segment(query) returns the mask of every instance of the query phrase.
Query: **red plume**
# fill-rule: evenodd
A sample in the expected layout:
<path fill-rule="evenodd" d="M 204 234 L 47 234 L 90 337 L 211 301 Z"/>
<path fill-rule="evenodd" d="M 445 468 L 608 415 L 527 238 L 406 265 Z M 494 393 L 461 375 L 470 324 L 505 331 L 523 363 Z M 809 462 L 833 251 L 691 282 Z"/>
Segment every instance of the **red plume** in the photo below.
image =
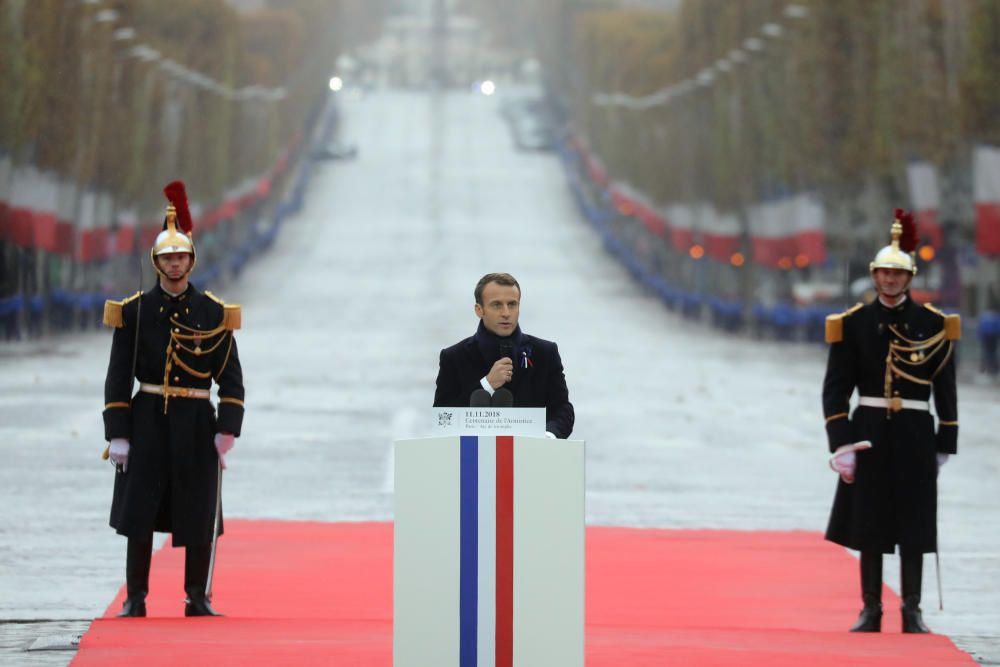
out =
<path fill-rule="evenodd" d="M 918 243 L 917 230 L 912 214 L 897 208 L 895 211 L 895 218 L 900 221 L 902 228 L 902 233 L 899 240 L 899 247 L 904 252 L 910 253 L 915 251 Z"/>
<path fill-rule="evenodd" d="M 181 231 L 189 235 L 193 232 L 193 221 L 189 210 L 187 197 L 185 187 L 183 181 L 171 181 L 164 189 L 166 197 L 175 208 L 177 216 L 178 225 Z"/>

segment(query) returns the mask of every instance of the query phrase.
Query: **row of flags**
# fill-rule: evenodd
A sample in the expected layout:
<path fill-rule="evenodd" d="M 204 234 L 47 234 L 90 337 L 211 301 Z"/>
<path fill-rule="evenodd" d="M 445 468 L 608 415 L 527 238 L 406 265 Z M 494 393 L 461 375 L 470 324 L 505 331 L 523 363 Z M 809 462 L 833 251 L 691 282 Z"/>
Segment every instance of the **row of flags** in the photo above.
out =
<path fill-rule="evenodd" d="M 142 220 L 135 209 L 117 207 L 113 194 L 107 191 L 80 188 L 77 184 L 51 171 L 44 171 L 32 166 L 14 165 L 8 155 L 0 158 L 0 239 L 23 248 L 38 249 L 72 258 L 80 262 L 88 262 L 131 253 L 139 236 L 139 248 L 149 247 L 162 226 L 162 219 Z M 191 208 L 199 234 L 210 230 L 223 220 L 231 219 L 244 210 L 269 196 L 274 182 L 287 170 L 292 149 L 288 149 L 264 175 L 246 179 L 228 190 L 222 200 L 212 205 L 192 202 Z"/>
<path fill-rule="evenodd" d="M 610 199 L 618 213 L 635 217 L 653 234 L 665 237 L 675 249 L 686 252 L 694 246 L 702 247 L 705 256 L 727 262 L 744 248 L 744 231 L 736 212 L 720 210 L 708 203 L 681 204 L 675 203 L 657 207 L 644 195 L 625 183 L 612 182 L 608 189 Z M 826 260 L 825 213 L 819 201 L 811 195 L 802 193 L 778 198 L 751 206 L 746 211 L 747 239 L 752 260 L 759 265 L 780 268 L 790 268 L 797 261 L 798 265 L 822 263 Z"/>
<path fill-rule="evenodd" d="M 976 223 L 976 248 L 978 253 L 984 255 L 1000 255 L 1000 148 L 989 146 L 978 146 L 974 153 L 973 191 L 974 195 Z"/>
<path fill-rule="evenodd" d="M 753 262 L 765 267 L 784 268 L 824 263 L 827 257 L 826 227 L 829 223 L 822 202 L 811 192 L 792 193 L 755 203 L 743 211 L 744 223 L 734 211 L 723 211 L 706 202 L 657 204 L 628 184 L 610 179 L 599 158 L 574 139 L 571 143 L 583 161 L 583 167 L 592 182 L 606 192 L 610 202 L 619 213 L 634 217 L 653 234 L 666 238 L 675 249 L 686 252 L 697 245 L 707 257 L 727 262 L 746 247 Z M 993 256 L 1000 255 L 1000 147 L 980 145 L 973 150 L 973 194 L 975 206 L 976 250 L 980 255 Z M 928 161 L 911 161 L 906 169 L 910 198 L 909 207 L 913 212 L 921 242 L 939 248 L 943 243 L 943 232 L 940 218 L 941 192 L 938 168 Z"/>

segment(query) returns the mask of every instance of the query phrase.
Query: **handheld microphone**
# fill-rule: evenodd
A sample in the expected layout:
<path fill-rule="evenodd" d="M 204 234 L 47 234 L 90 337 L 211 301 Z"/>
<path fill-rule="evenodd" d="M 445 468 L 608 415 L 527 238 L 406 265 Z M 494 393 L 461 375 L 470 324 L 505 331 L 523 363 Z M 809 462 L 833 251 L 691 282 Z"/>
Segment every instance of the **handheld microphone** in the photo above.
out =
<path fill-rule="evenodd" d="M 499 348 L 500 358 L 508 357 L 514 362 L 514 346 L 512 342 L 508 340 L 504 340 L 499 343 Z"/>
<path fill-rule="evenodd" d="M 474 390 L 470 396 L 469 407 L 489 407 L 491 404 L 492 398 L 486 390 L 480 388 L 475 390 Z"/>
<path fill-rule="evenodd" d="M 501 387 L 495 391 L 492 397 L 492 406 L 497 407 L 513 407 L 514 398 L 512 394 L 508 389 Z"/>

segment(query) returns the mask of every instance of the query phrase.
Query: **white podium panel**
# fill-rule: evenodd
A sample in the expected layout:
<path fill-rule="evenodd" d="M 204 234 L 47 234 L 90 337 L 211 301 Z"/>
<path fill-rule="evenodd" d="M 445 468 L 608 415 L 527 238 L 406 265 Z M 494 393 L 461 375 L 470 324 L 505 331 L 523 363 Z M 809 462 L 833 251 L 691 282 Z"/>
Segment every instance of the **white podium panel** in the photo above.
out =
<path fill-rule="evenodd" d="M 527 667 L 536 665 L 583 666 L 584 657 L 584 573 L 585 467 L 583 442 L 507 435 L 481 435 L 404 440 L 395 442 L 394 612 L 394 666 L 399 667 Z"/>

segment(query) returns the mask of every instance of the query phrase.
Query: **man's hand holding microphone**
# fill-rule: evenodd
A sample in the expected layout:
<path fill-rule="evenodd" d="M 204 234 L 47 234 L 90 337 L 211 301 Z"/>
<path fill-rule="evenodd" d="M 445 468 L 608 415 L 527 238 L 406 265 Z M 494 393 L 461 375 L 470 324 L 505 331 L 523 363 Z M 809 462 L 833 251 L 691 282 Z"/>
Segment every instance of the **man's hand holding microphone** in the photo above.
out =
<path fill-rule="evenodd" d="M 495 362 L 486 377 L 487 381 L 494 389 L 498 389 L 511 380 L 513 372 L 513 362 L 511 357 L 505 356 Z"/>

